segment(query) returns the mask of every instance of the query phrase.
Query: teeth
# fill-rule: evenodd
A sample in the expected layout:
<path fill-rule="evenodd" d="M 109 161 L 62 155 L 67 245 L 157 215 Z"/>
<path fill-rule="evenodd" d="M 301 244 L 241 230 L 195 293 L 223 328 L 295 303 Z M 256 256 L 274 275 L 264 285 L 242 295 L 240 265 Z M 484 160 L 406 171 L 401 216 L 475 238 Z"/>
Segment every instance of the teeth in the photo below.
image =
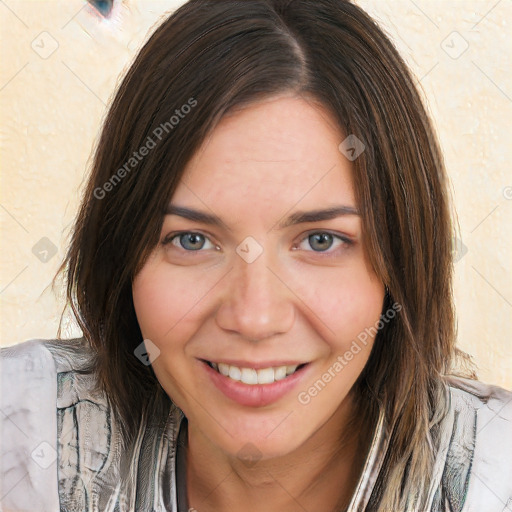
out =
<path fill-rule="evenodd" d="M 287 376 L 293 373 L 294 373 L 297 368 L 298 365 L 289 365 L 291 366 L 286 366 L 286 374 Z"/>
<path fill-rule="evenodd" d="M 249 385 L 264 384 L 269 384 L 281 380 L 294 373 L 299 365 L 294 365 L 275 367 L 271 367 L 257 370 L 253 368 L 241 368 L 223 363 L 211 363 L 213 368 L 223 375 L 228 377 L 233 380 L 242 382 Z"/>
<path fill-rule="evenodd" d="M 234 380 L 239 381 L 241 380 L 241 369 L 237 367 L 233 366 L 230 366 L 229 369 L 229 377 Z"/>
<path fill-rule="evenodd" d="M 269 384 L 275 382 L 275 370 L 272 368 L 264 368 L 266 369 L 261 369 L 257 371 L 258 380 L 258 384 Z"/>
<path fill-rule="evenodd" d="M 240 380 L 245 383 L 253 385 L 258 383 L 258 373 L 255 369 L 243 368 L 241 370 L 241 376 Z M 231 371 L 230 369 L 230 373 L 231 375 Z"/>
<path fill-rule="evenodd" d="M 222 363 L 218 363 L 218 370 L 222 375 L 227 376 L 229 375 L 229 365 Z"/>
<path fill-rule="evenodd" d="M 280 380 L 284 379 L 287 375 L 286 370 L 287 367 L 283 366 L 279 367 L 274 369 L 274 379 L 276 380 Z"/>

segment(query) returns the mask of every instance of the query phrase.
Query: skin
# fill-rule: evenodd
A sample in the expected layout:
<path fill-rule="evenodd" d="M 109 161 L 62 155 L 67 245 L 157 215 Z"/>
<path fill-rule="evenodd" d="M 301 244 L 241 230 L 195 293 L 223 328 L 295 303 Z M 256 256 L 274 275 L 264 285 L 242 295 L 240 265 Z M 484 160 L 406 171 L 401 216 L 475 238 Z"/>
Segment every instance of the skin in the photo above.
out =
<path fill-rule="evenodd" d="M 350 390 L 366 363 L 373 344 L 372 338 L 306 405 L 298 400 L 298 394 L 308 390 L 346 352 L 360 333 L 380 320 L 385 288 L 369 265 L 362 241 L 362 226 L 359 214 L 279 228 L 279 223 L 290 214 L 341 205 L 356 208 L 351 163 L 337 148 L 344 139 L 330 114 L 319 105 L 302 97 L 281 94 L 225 116 L 190 162 L 171 201 L 173 205 L 192 208 L 221 217 L 226 226 L 214 226 L 167 214 L 161 233 L 161 241 L 172 240 L 165 245 L 160 243 L 133 282 L 133 296 L 137 317 L 145 339 L 150 339 L 161 352 L 152 364 L 159 382 L 188 418 L 187 480 L 189 504 L 201 512 L 243 509 L 250 502 L 252 511 L 334 510 L 336 506 L 348 504 L 364 461 L 357 449 L 358 433 L 346 427 L 353 408 Z M 226 397 L 213 383 L 200 359 L 217 362 L 235 358 L 247 361 L 292 360 L 310 362 L 297 386 L 276 402 L 262 407 L 243 406 Z M 237 254 L 236 248 L 250 235 L 264 250 L 251 264 Z M 206 237 L 184 246 L 176 232 L 200 233 Z M 349 244 L 336 237 L 320 243 L 307 236 L 326 232 L 349 239 Z M 249 445 L 259 456 L 253 465 L 240 458 Z M 347 440 L 340 446 L 341 435 Z"/>

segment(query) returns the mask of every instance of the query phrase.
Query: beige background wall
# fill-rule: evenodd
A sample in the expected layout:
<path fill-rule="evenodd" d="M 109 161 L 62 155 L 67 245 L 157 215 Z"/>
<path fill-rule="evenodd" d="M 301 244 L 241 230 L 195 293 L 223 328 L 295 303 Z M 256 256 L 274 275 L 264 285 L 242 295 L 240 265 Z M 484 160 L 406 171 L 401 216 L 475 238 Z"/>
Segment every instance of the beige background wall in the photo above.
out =
<path fill-rule="evenodd" d="M 0 258 L 1 345 L 9 345 L 33 338 L 54 338 L 62 305 L 61 291 L 48 288 L 64 252 L 90 156 L 107 105 L 121 73 L 161 16 L 183 2 L 173 1 L 117 0 L 112 20 L 103 20 L 81 0 L 45 1 L 3 0 L 0 4 L 1 52 L 0 78 L 1 138 L 1 180 L 0 213 L 2 251 Z M 461 234 L 456 271 L 456 302 L 458 310 L 459 346 L 474 355 L 482 380 L 512 388 L 512 272 L 512 217 L 511 128 L 512 103 L 510 23 L 512 19 L 512 3 L 508 0 L 359 0 L 359 4 L 377 19 L 393 40 L 419 80 L 439 133 L 451 179 Z M 67 335 L 77 334 L 71 322 L 65 322 Z"/>

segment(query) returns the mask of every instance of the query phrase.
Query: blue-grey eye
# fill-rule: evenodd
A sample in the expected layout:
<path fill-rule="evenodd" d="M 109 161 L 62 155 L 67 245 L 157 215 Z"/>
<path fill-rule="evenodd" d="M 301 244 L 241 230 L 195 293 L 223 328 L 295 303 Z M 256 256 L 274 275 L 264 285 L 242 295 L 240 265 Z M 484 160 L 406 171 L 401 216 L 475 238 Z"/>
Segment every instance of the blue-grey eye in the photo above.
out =
<path fill-rule="evenodd" d="M 334 237 L 332 234 L 326 233 L 318 233 L 308 236 L 310 244 L 313 249 L 317 249 L 320 251 L 324 251 L 328 249 L 332 246 Z"/>
<path fill-rule="evenodd" d="M 205 241 L 205 237 L 198 233 L 187 233 L 179 235 L 180 243 L 182 247 L 188 250 L 199 250 L 204 247 Z"/>
<path fill-rule="evenodd" d="M 88 0 L 88 3 L 92 5 L 103 17 L 109 17 L 111 13 L 113 8 L 114 0 Z"/>
<path fill-rule="evenodd" d="M 197 232 L 187 232 L 189 231 L 167 235 L 161 243 L 164 247 L 175 246 L 182 250 L 189 252 L 198 252 L 202 249 L 207 250 L 220 250 L 207 236 Z"/>

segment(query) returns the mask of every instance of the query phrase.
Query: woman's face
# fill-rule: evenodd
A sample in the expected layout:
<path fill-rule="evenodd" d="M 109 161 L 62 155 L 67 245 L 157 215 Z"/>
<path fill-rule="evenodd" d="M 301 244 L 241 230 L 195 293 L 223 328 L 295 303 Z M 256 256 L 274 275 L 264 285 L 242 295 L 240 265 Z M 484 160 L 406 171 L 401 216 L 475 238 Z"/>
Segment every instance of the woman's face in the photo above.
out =
<path fill-rule="evenodd" d="M 254 105 L 225 117 L 192 159 L 171 201 L 161 232 L 160 243 L 133 282 L 133 295 L 137 317 L 151 356 L 156 377 L 173 401 L 184 411 L 191 427 L 216 449 L 228 455 L 244 454 L 267 458 L 291 453 L 309 440 L 339 430 L 347 411 L 348 393 L 368 359 L 374 339 L 368 330 L 379 321 L 384 295 L 383 285 L 369 266 L 362 243 L 362 224 L 356 208 L 350 161 L 338 148 L 344 138 L 327 112 L 299 97 L 281 96 Z M 311 213 L 331 209 L 341 209 L 334 217 L 316 221 Z M 180 209 L 192 210 L 199 213 L 188 216 Z"/>

